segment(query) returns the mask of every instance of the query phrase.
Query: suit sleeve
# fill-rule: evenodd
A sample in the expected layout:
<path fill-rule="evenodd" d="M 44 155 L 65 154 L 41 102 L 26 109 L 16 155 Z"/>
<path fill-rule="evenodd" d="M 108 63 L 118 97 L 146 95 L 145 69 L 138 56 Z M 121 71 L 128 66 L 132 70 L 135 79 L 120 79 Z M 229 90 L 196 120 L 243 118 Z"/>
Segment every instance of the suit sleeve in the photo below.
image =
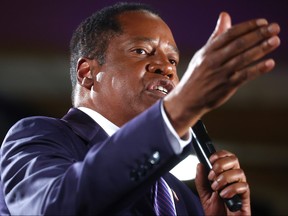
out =
<path fill-rule="evenodd" d="M 126 124 L 114 135 L 101 141 L 95 140 L 90 150 L 85 148 L 82 140 L 70 131 L 57 120 L 48 118 L 31 118 L 20 121 L 8 133 L 4 141 L 1 153 L 1 180 L 3 184 L 5 200 L 11 214 L 16 215 L 41 215 L 45 214 L 72 215 L 80 214 L 85 215 L 93 215 L 114 212 L 127 208 L 145 194 L 156 179 L 169 170 L 188 155 L 193 148 L 189 144 L 180 155 L 176 155 L 168 142 L 160 109 L 160 102 L 156 104 Z"/>

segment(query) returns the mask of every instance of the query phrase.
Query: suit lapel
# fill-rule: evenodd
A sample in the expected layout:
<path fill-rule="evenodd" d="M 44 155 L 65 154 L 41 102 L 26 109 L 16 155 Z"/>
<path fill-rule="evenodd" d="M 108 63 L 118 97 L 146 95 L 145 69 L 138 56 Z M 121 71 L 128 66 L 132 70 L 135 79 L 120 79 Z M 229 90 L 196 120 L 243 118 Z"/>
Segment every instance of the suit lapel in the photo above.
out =
<path fill-rule="evenodd" d="M 80 137 L 86 142 L 89 147 L 92 145 L 99 143 L 103 143 L 103 142 L 108 136 L 104 130 L 89 116 L 85 113 L 75 108 L 71 108 L 68 112 L 61 120 L 69 127 Z"/>
<path fill-rule="evenodd" d="M 132 208 L 133 215 L 148 215 L 152 216 L 156 214 L 155 213 L 152 201 L 151 200 L 151 195 L 150 193 L 148 194 L 140 199 L 140 200 L 136 202 L 134 206 Z"/>

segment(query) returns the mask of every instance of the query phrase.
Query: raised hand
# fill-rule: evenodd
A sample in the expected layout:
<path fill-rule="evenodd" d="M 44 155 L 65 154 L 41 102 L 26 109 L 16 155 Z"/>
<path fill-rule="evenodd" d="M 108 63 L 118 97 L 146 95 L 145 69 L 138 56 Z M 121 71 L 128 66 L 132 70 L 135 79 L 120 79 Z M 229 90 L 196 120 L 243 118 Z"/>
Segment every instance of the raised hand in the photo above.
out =
<path fill-rule="evenodd" d="M 232 26 L 230 15 L 224 12 L 220 15 L 215 29 L 208 41 L 193 57 L 182 79 L 176 87 L 164 100 L 164 105 L 167 112 L 173 125 L 180 136 L 184 135 L 188 128 L 194 125 L 196 121 L 206 113 L 224 104 L 237 90 L 241 86 L 248 81 L 252 80 L 270 71 L 274 68 L 275 63 L 273 59 L 261 59 L 266 55 L 276 49 L 280 44 L 280 40 L 278 36 L 280 29 L 279 25 L 275 23 L 269 24 L 266 19 L 257 19 L 248 21 Z"/>

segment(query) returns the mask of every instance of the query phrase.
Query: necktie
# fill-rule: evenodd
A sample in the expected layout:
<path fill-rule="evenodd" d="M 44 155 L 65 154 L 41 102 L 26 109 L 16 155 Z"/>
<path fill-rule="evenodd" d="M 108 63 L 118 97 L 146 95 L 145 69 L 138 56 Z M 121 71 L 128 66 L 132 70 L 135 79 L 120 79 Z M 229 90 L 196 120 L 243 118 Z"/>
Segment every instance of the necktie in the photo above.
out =
<path fill-rule="evenodd" d="M 171 201 L 172 197 L 170 195 L 168 186 L 167 185 L 163 178 L 162 177 L 155 183 L 154 188 L 154 208 L 157 216 L 176 216 L 176 211 L 172 199 Z"/>

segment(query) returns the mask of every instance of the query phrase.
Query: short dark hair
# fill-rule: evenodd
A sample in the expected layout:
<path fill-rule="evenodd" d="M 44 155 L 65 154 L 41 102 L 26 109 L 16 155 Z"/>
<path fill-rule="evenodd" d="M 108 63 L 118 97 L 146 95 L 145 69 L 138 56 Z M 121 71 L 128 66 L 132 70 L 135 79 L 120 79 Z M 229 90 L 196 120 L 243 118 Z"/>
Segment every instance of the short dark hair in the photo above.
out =
<path fill-rule="evenodd" d="M 120 24 L 117 19 L 118 15 L 128 11 L 147 11 L 153 14 L 158 15 L 158 13 L 148 5 L 140 3 L 134 3 L 120 2 L 97 11 L 83 21 L 77 28 L 74 32 L 71 39 L 70 44 L 70 75 L 72 86 L 73 92 L 77 82 L 77 73 L 76 69 L 77 65 L 77 62 L 80 57 L 85 57 L 91 59 L 96 59 L 101 66 L 105 63 L 105 53 L 109 44 L 109 40 L 117 35 L 119 35 L 123 32 Z"/>

